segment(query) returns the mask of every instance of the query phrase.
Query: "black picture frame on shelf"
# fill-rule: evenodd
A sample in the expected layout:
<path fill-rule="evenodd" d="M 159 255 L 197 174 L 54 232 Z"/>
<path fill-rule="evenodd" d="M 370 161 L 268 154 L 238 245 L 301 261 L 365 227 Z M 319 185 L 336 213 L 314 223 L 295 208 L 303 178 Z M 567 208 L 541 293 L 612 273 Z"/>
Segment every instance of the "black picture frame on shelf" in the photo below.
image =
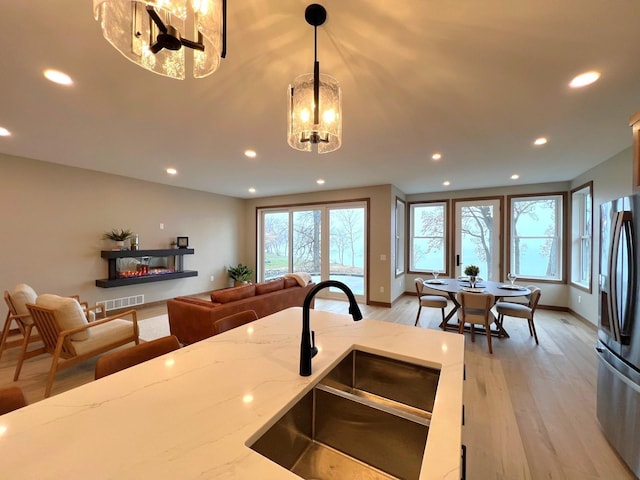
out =
<path fill-rule="evenodd" d="M 189 240 L 189 238 L 184 236 L 178 236 L 176 240 L 176 244 L 178 248 L 188 248 Z"/>

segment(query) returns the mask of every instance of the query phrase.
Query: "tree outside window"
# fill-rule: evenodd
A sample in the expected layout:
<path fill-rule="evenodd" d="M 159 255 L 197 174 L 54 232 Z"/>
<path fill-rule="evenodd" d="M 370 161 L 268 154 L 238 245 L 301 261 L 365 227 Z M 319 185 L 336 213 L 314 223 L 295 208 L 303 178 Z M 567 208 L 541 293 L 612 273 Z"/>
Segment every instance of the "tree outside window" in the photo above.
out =
<path fill-rule="evenodd" d="M 460 218 L 462 245 L 462 257 L 464 260 L 463 266 L 471 264 L 478 265 L 484 276 L 489 279 L 494 278 L 493 266 L 494 266 L 492 245 L 495 233 L 494 230 L 494 208 L 490 205 L 472 205 L 468 206 L 463 206 L 460 211 Z"/>
<path fill-rule="evenodd" d="M 410 230 L 411 234 L 410 243 L 410 270 L 418 272 L 430 272 L 434 270 L 446 271 L 446 202 L 436 202 L 434 203 L 415 203 L 410 205 Z"/>
<path fill-rule="evenodd" d="M 510 256 L 510 271 L 521 277 L 555 280 L 562 280 L 562 218 L 563 196 L 558 194 L 545 196 L 512 198 L 510 211 L 511 221 Z"/>

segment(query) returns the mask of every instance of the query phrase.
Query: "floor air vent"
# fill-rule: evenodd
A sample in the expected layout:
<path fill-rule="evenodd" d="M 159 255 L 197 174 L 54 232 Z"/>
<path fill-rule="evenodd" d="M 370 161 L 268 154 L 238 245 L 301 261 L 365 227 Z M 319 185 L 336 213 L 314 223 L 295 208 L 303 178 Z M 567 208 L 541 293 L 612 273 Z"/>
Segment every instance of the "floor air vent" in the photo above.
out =
<path fill-rule="evenodd" d="M 106 311 L 121 309 L 144 304 L 144 295 L 134 295 L 136 296 L 125 297 L 114 299 L 97 302 L 98 305 L 104 305 Z"/>

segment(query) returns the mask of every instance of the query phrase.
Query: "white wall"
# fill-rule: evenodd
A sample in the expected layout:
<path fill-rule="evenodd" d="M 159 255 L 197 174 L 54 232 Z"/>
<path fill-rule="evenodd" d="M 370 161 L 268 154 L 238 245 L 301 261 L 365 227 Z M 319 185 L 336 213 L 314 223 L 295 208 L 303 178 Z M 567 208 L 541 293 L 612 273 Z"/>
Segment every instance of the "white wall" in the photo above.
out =
<path fill-rule="evenodd" d="M 126 296 L 144 294 L 146 302 L 159 301 L 181 295 L 197 293 L 227 286 L 226 265 L 237 263 L 240 249 L 244 242 L 243 201 L 238 199 L 44 162 L 0 154 L 0 168 L 2 183 L 0 190 L 0 224 L 2 228 L 0 255 L 0 288 L 10 290 L 18 283 L 29 283 L 38 293 L 78 294 L 89 303 Z M 196 254 L 185 256 L 185 269 L 199 271 L 199 277 L 104 289 L 95 286 L 95 280 L 108 277 L 107 261 L 100 257 L 100 250 L 112 249 L 112 242 L 102 240 L 102 234 L 114 228 L 129 228 L 140 235 L 140 249 L 168 248 L 176 236 L 187 236 Z M 215 282 L 210 282 L 210 275 L 215 275 Z M 165 229 L 160 231 L 159 224 L 164 223 Z"/>
<path fill-rule="evenodd" d="M 574 179 L 571 183 L 571 189 L 578 187 L 593 180 L 593 240 L 592 277 L 592 294 L 578 288 L 569 285 L 568 290 L 567 307 L 597 326 L 598 302 L 598 265 L 600 250 L 599 228 L 600 222 L 600 204 L 632 193 L 632 148 L 630 147 Z"/>

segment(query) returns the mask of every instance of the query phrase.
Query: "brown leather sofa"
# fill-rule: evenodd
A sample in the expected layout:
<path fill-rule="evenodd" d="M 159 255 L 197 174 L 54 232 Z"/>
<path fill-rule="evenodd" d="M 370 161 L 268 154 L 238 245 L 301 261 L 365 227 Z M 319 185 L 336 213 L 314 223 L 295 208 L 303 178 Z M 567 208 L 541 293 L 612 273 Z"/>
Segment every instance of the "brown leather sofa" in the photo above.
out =
<path fill-rule="evenodd" d="M 302 306 L 307 293 L 314 287 L 314 282 L 302 288 L 294 278 L 280 278 L 265 282 L 218 290 L 211 292 L 211 301 L 193 297 L 177 297 L 167 301 L 167 307 L 171 334 L 176 336 L 182 344 L 190 344 L 218 334 L 214 323 L 223 317 L 247 310 L 254 310 L 259 318 L 263 317 L 287 308 L 295 306 Z"/>

